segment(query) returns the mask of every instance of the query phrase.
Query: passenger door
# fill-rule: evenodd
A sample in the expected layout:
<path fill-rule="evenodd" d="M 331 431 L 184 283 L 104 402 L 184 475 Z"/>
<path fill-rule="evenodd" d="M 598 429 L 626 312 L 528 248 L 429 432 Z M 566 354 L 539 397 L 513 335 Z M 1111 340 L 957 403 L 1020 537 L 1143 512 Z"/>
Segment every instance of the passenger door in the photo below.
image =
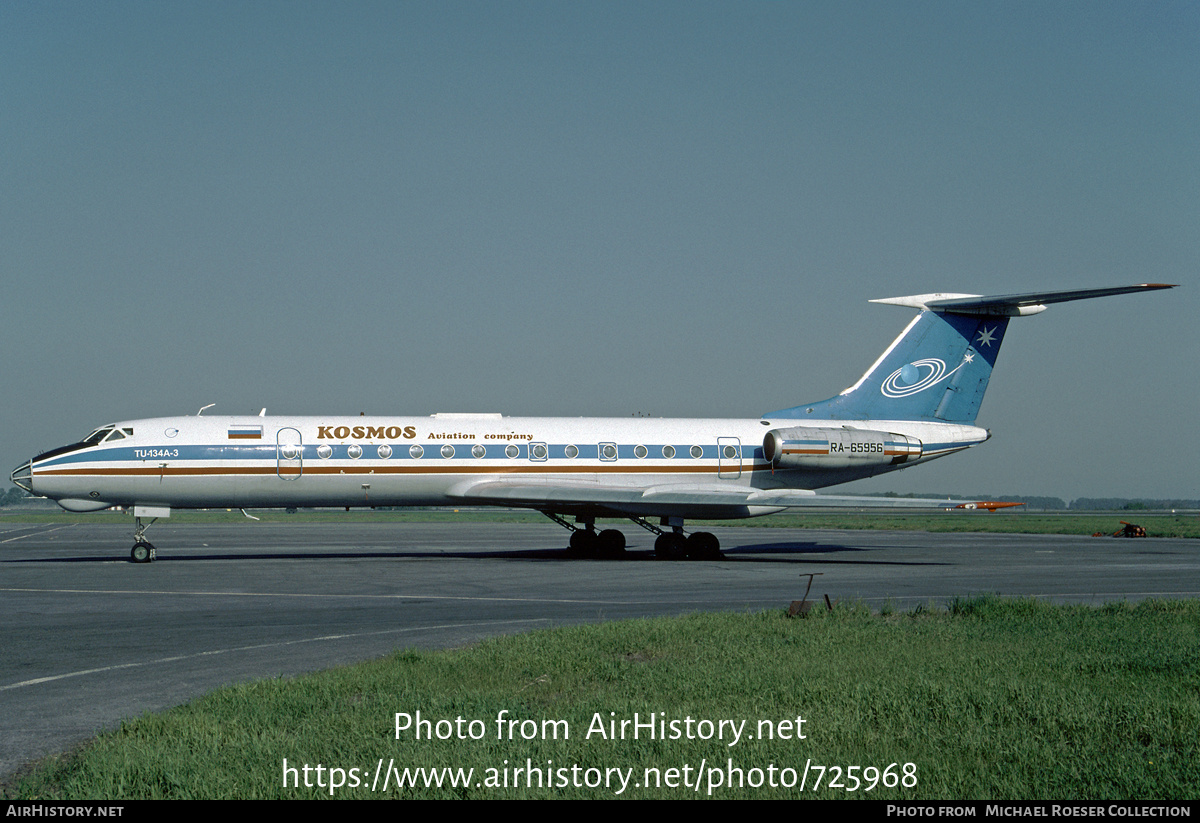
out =
<path fill-rule="evenodd" d="M 295 428 L 280 428 L 277 433 L 277 472 L 279 477 L 284 480 L 297 480 L 302 474 L 302 457 L 303 451 L 301 433 Z"/>

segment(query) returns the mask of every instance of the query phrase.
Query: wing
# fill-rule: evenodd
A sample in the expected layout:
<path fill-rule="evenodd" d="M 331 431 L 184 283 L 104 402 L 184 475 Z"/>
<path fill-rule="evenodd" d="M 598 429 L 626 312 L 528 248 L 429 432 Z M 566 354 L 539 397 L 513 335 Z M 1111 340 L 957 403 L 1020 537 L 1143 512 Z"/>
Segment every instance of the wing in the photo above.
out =
<path fill-rule="evenodd" d="M 563 513 L 587 512 L 621 516 L 670 516 L 717 519 L 737 518 L 795 508 L 945 509 L 1003 507 L 992 501 L 822 495 L 810 490 L 761 490 L 702 484 L 675 484 L 633 488 L 584 483 L 489 480 L 466 484 L 451 490 L 450 495 L 468 504 L 513 506 Z"/>

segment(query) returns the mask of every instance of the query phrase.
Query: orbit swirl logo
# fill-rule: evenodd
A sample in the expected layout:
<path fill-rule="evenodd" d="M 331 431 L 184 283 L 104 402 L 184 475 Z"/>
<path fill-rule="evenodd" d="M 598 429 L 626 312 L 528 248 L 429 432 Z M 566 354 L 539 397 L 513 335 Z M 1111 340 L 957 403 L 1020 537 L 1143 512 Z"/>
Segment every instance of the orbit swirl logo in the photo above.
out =
<path fill-rule="evenodd" d="M 882 384 L 880 393 L 891 398 L 904 398 L 924 391 L 942 380 L 954 371 L 947 372 L 946 362 L 936 358 L 928 358 L 909 363 L 892 373 Z"/>

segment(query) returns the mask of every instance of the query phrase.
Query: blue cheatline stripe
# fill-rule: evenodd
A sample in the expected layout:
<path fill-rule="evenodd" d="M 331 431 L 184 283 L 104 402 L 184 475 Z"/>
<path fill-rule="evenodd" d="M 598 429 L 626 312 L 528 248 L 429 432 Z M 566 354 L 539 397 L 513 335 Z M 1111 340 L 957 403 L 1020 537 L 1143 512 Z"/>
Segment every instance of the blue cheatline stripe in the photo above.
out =
<path fill-rule="evenodd" d="M 245 460 L 276 460 L 278 448 L 273 444 L 222 445 L 175 445 L 167 447 L 133 447 L 127 446 L 94 450 L 88 449 L 63 455 L 38 465 L 41 469 L 77 463 L 108 462 L 157 462 L 176 460 L 200 461 Z M 379 460 L 377 449 L 383 444 L 392 448 L 391 460 L 443 460 L 440 449 L 444 445 L 453 445 L 455 449 L 454 459 L 529 460 L 529 444 L 515 445 L 517 458 L 508 458 L 506 452 L 507 444 L 484 444 L 485 454 L 484 458 L 474 458 L 472 452 L 475 443 L 446 444 L 437 441 L 422 443 L 403 441 L 398 443 L 376 444 L 305 444 L 302 449 L 302 459 L 320 460 L 317 450 L 320 445 L 330 445 L 332 453 L 329 459 L 349 459 L 348 450 L 351 445 L 358 445 L 364 452 L 359 459 Z M 693 458 L 689 452 L 693 444 L 671 444 L 675 450 L 674 458 L 664 458 L 662 454 L 663 444 L 617 444 L 618 460 L 663 461 L 715 460 L 718 456 L 718 446 L 703 445 L 701 458 Z M 550 460 L 600 460 L 599 446 L 595 444 L 546 444 Z M 743 445 L 740 449 L 741 459 L 762 458 L 762 447 Z M 412 445 L 420 445 L 424 451 L 420 458 L 413 458 L 408 451 Z M 567 458 L 566 451 L 567 445 L 575 445 L 579 452 L 575 458 Z M 638 445 L 645 445 L 648 455 L 639 459 L 634 452 Z"/>
<path fill-rule="evenodd" d="M 279 457 L 275 444 L 248 445 L 203 445 L 160 447 L 120 447 L 72 452 L 38 464 L 37 471 L 79 464 L 106 462 L 153 465 L 178 462 L 276 461 Z M 556 464 L 594 461 L 599 467 L 614 462 L 659 465 L 684 465 L 695 462 L 717 461 L 720 449 L 716 444 L 703 445 L 701 458 L 693 458 L 690 453 L 692 444 L 673 444 L 676 456 L 667 459 L 662 456 L 663 444 L 619 444 L 617 461 L 600 460 L 598 444 L 575 444 L 580 453 L 574 459 L 566 456 L 566 444 L 547 444 L 548 460 Z M 391 458 L 379 458 L 376 450 L 380 444 L 358 444 L 364 451 L 357 461 L 383 464 L 407 461 L 413 462 L 446 461 L 441 452 L 442 442 L 414 444 L 412 440 L 386 444 L 392 448 Z M 529 458 L 529 444 L 517 445 L 517 457 L 511 459 L 505 454 L 506 444 L 485 444 L 485 457 L 476 459 L 471 452 L 473 443 L 455 443 L 454 461 L 543 462 Z M 347 461 L 350 444 L 330 444 L 332 451 L 330 458 L 320 458 L 317 453 L 318 443 L 303 446 L 301 459 L 318 464 L 331 460 Z M 985 441 L 981 440 L 923 444 L 923 458 L 959 450 Z M 762 447 L 742 444 L 739 455 L 729 460 L 758 461 L 766 460 Z M 424 453 L 418 459 L 408 452 L 411 445 L 421 445 Z M 635 455 L 636 445 L 644 445 L 649 453 L 644 459 Z"/>

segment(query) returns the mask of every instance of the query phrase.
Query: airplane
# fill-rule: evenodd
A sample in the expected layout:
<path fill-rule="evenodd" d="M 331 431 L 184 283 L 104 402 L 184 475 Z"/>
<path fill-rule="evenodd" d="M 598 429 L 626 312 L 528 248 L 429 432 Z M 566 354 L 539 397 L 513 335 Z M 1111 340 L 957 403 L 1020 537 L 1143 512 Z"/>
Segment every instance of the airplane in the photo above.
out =
<path fill-rule="evenodd" d="M 857 382 L 830 399 L 777 410 L 752 419 L 560 418 L 505 417 L 499 414 L 438 414 L 420 417 L 313 416 L 291 417 L 194 415 L 125 421 L 102 426 L 78 442 L 39 454 L 10 473 L 15 485 L 73 512 L 132 507 L 135 527 L 131 559 L 142 564 L 156 559 L 156 548 L 145 539 L 146 528 L 175 509 L 436 506 L 506 506 L 539 511 L 571 531 L 570 550 L 584 556 L 621 556 L 627 542 L 619 529 L 595 530 L 597 517 L 628 519 L 655 535 L 655 555 L 667 559 L 720 557 L 719 541 L 710 532 L 685 532 L 685 519 L 737 519 L 808 507 L 1000 509 L 1002 502 L 818 495 L 819 489 L 921 464 L 983 443 L 992 435 L 974 424 L 1010 318 L 1037 314 L 1053 303 L 1172 288 L 1171 284 L 1146 283 L 1132 286 L 989 296 L 940 292 L 870 301 L 918 309 L 919 313 Z"/>

